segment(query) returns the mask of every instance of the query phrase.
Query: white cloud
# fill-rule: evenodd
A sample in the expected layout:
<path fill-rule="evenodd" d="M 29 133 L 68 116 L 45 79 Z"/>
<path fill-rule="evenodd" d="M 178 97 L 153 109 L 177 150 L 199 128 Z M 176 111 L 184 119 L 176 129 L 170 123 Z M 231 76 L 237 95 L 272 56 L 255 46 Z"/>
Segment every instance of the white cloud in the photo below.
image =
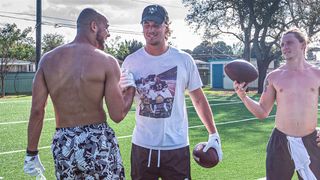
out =
<path fill-rule="evenodd" d="M 140 23 L 141 15 L 144 7 L 150 4 L 154 4 L 156 1 L 148 0 L 42 0 L 42 15 L 43 15 L 62 19 L 51 19 L 43 17 L 44 22 L 56 23 L 75 24 L 77 17 L 82 9 L 89 7 L 96 9 L 106 15 L 110 23 L 110 28 L 113 29 L 123 30 L 137 32 L 141 32 L 142 30 Z M 163 0 L 157 3 L 162 5 L 167 9 L 170 19 L 172 22 L 173 35 L 174 39 L 170 40 L 180 48 L 185 48 L 192 49 L 201 43 L 200 36 L 193 33 L 192 29 L 186 25 L 183 20 L 184 20 L 187 10 L 182 5 L 181 1 Z M 35 14 L 36 4 L 36 0 L 1 0 L 0 5 L 0 16 L 2 11 L 22 13 Z M 42 28 L 43 34 L 55 32 L 64 35 L 69 40 L 73 39 L 75 33 L 75 29 L 65 28 L 55 28 L 52 26 L 44 25 Z M 5 22 L 10 23 L 15 22 L 19 28 L 31 27 L 35 27 L 35 22 L 8 18 L 0 17 L 0 25 Z M 143 36 L 136 35 L 120 34 L 112 31 L 112 36 L 120 35 L 126 39 L 136 39 L 143 42 Z M 35 20 L 35 16 L 24 16 L 23 17 Z M 23 16 L 15 16 L 19 18 Z"/>

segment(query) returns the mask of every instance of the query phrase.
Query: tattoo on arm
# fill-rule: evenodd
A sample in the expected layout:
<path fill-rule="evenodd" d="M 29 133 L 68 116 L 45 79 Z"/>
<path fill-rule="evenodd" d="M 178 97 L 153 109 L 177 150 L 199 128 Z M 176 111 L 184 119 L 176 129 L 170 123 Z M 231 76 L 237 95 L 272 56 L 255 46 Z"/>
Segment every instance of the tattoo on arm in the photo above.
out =
<path fill-rule="evenodd" d="M 268 85 L 269 87 L 269 82 L 268 77 L 265 79 L 264 86 L 264 92 L 268 91 L 267 90 Z"/>

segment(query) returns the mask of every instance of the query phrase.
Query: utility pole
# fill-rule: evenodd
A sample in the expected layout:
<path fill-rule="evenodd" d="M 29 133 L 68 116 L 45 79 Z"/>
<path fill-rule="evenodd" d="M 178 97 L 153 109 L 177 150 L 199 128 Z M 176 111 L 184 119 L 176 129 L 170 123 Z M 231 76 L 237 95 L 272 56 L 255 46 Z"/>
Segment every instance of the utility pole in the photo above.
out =
<path fill-rule="evenodd" d="M 42 19 L 41 21 L 42 15 L 42 9 L 41 0 L 36 0 L 36 70 L 38 70 L 38 66 L 41 56 L 41 33 Z"/>

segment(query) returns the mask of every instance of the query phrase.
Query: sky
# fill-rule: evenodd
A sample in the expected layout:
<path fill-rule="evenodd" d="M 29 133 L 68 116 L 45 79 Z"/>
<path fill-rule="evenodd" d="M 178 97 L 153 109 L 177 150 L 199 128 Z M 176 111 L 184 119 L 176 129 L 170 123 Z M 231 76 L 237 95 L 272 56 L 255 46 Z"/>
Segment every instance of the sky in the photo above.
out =
<path fill-rule="evenodd" d="M 110 26 L 109 28 L 111 36 L 107 41 L 113 39 L 117 36 L 121 37 L 120 41 L 123 40 L 132 40 L 134 39 L 144 43 L 144 39 L 142 33 L 142 28 L 140 24 L 142 11 L 148 5 L 158 3 L 166 8 L 168 12 L 170 20 L 172 21 L 171 28 L 174 31 L 169 40 L 173 45 L 181 49 L 192 49 L 202 42 L 201 35 L 194 33 L 194 31 L 184 20 L 188 11 L 183 5 L 181 0 L 163 0 L 159 1 L 153 0 L 42 0 L 42 19 L 43 23 L 42 28 L 42 35 L 49 33 L 55 33 L 63 35 L 67 42 L 73 40 L 76 32 L 75 25 L 76 20 L 81 10 L 88 7 L 94 8 L 104 14 L 108 18 Z M 23 29 L 27 27 L 33 27 L 33 36 L 35 40 L 35 28 L 36 0 L 0 0 L 0 27 L 6 23 L 16 23 L 19 29 Z"/>

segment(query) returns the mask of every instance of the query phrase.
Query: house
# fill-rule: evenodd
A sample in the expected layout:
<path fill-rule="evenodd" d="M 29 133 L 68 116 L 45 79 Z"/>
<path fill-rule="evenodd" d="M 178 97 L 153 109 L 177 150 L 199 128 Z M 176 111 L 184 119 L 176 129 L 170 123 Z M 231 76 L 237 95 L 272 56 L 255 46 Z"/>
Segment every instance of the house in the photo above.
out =
<path fill-rule="evenodd" d="M 7 64 L 9 71 L 7 72 L 34 72 L 36 71 L 36 67 L 35 62 L 19 60 L 9 60 L 9 62 Z M 1 63 L 0 65 L 1 67 Z"/>
<path fill-rule="evenodd" d="M 195 60 L 195 62 L 199 72 L 203 85 L 208 85 L 209 81 L 209 77 L 210 69 L 209 65 L 210 65 L 209 63 L 201 60 Z"/>

